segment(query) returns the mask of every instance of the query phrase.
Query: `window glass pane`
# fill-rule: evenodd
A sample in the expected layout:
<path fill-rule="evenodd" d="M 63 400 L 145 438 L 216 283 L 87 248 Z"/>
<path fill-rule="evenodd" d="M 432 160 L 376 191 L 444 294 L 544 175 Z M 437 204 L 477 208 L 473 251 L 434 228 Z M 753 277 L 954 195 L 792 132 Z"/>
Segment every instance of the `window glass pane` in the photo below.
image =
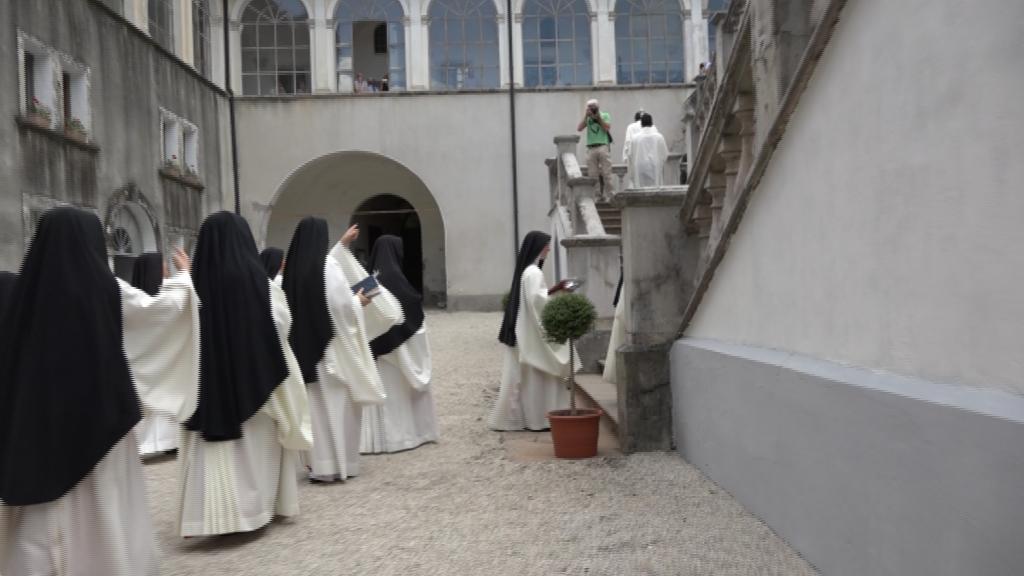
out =
<path fill-rule="evenodd" d="M 244 49 L 241 51 L 242 61 L 242 67 L 243 71 L 253 71 L 257 70 L 258 62 L 257 50 L 253 49 Z"/>
<path fill-rule="evenodd" d="M 260 75 L 260 95 L 273 95 L 278 93 L 276 77 L 275 75 Z"/>
<path fill-rule="evenodd" d="M 573 61 L 573 53 L 574 47 L 572 41 L 562 41 L 558 43 L 557 50 L 558 64 L 571 64 Z"/>
<path fill-rule="evenodd" d="M 587 66 L 577 66 L 576 71 L 576 85 L 590 85 L 593 83 L 592 76 L 592 71 L 589 65 Z"/>
<path fill-rule="evenodd" d="M 274 49 L 261 49 L 259 52 L 259 68 L 260 72 L 264 72 L 271 73 L 276 71 L 276 55 Z"/>
<path fill-rule="evenodd" d="M 545 41 L 541 43 L 541 50 L 540 59 L 542 64 L 554 64 L 556 61 L 556 47 L 554 42 Z"/>
<path fill-rule="evenodd" d="M 524 80 L 526 86 L 530 87 L 534 87 L 539 85 L 539 68 L 533 67 L 529 67 L 524 70 L 525 76 Z"/>
<path fill-rule="evenodd" d="M 634 39 L 632 45 L 633 62 L 640 63 L 644 63 L 648 61 L 647 43 L 646 39 L 640 38 L 642 39 Z"/>
<path fill-rule="evenodd" d="M 575 66 L 571 65 L 560 65 L 558 68 L 558 73 L 559 79 L 558 84 L 564 86 L 569 86 L 574 84 L 575 77 L 574 70 Z"/>
<path fill-rule="evenodd" d="M 271 47 L 275 45 L 276 41 L 276 26 L 272 24 L 259 25 L 258 36 L 258 45 L 262 47 Z"/>
<path fill-rule="evenodd" d="M 243 95 L 258 95 L 259 91 L 259 84 L 258 77 L 253 75 L 243 75 Z"/>
<path fill-rule="evenodd" d="M 255 47 L 257 44 L 257 27 L 250 25 L 243 25 L 241 28 L 241 47 Z"/>
<path fill-rule="evenodd" d="M 300 71 L 307 72 L 311 70 L 310 63 L 310 54 L 308 50 L 299 49 L 294 52 L 295 70 Z"/>
<path fill-rule="evenodd" d="M 291 26 L 294 36 L 295 47 L 308 47 L 310 44 L 310 31 L 308 26 L 304 23 L 300 25 Z"/>
<path fill-rule="evenodd" d="M 490 45 L 483 47 L 480 51 L 483 65 L 499 69 L 499 52 L 497 47 L 492 47 Z"/>
<path fill-rule="evenodd" d="M 543 39 L 550 39 L 552 40 L 556 38 L 556 22 L 554 18 L 547 17 L 539 19 L 539 37 Z"/>
<path fill-rule="evenodd" d="M 280 70 L 285 71 L 293 71 L 295 68 L 295 63 L 293 55 L 293 50 L 290 48 L 286 48 L 277 50 L 277 65 Z"/>
<path fill-rule="evenodd" d="M 557 78 L 557 73 L 555 67 L 551 66 L 552 67 L 543 67 L 541 70 L 541 81 L 544 86 L 552 86 L 556 84 Z"/>
<path fill-rule="evenodd" d="M 482 87 L 487 88 L 496 88 L 500 86 L 499 72 L 498 68 L 490 67 L 485 69 L 482 83 Z"/>
<path fill-rule="evenodd" d="M 524 18 L 522 25 L 522 30 L 524 41 L 528 41 L 533 40 L 539 37 L 538 20 L 533 18 Z"/>

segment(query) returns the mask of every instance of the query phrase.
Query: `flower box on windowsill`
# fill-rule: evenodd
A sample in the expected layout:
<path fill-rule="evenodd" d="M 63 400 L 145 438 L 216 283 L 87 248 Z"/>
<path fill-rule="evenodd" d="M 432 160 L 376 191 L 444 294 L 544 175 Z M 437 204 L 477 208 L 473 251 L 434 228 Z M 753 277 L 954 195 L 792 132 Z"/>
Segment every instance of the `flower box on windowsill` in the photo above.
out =
<path fill-rule="evenodd" d="M 85 144 L 89 142 L 88 134 L 83 130 L 67 127 L 66 127 L 64 131 L 65 136 L 74 141 Z"/>
<path fill-rule="evenodd" d="M 201 181 L 196 174 L 182 173 L 180 167 L 173 165 L 166 165 L 160 168 L 159 173 L 162 177 L 171 180 L 198 191 L 205 189 L 205 185 Z"/>
<path fill-rule="evenodd" d="M 39 128 L 47 129 L 51 129 L 51 120 L 50 116 L 30 111 L 24 118 L 26 122 Z"/>

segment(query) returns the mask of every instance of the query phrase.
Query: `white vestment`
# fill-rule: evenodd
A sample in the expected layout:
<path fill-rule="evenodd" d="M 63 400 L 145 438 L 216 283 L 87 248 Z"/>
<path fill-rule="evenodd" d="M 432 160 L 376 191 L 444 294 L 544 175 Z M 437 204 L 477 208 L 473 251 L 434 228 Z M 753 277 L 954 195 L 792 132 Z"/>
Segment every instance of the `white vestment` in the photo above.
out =
<path fill-rule="evenodd" d="M 145 485 L 134 429 L 116 444 L 72 490 L 55 501 L 24 507 L 0 506 L 0 574 L 11 576 L 155 576 L 159 573 L 157 549 L 145 494 Z M 156 298 L 119 280 L 122 296 L 123 346 L 136 390 L 144 407 L 154 412 L 187 419 L 194 412 L 198 397 L 198 301 L 187 274 L 181 274 L 166 281 Z"/>
<path fill-rule="evenodd" d="M 271 294 L 272 314 L 288 369 L 288 376 L 274 391 L 260 410 L 242 425 L 242 437 L 237 440 L 206 442 L 199 432 L 184 431 L 179 452 L 179 500 L 178 531 L 184 537 L 223 534 L 256 530 L 270 522 L 274 516 L 294 516 L 299 514 L 296 471 L 300 451 L 309 449 L 312 439 L 309 406 L 300 368 L 287 340 L 291 325 L 291 316 L 284 291 L 268 279 Z"/>
<path fill-rule="evenodd" d="M 343 244 L 337 243 L 325 261 L 325 277 L 328 311 L 331 319 L 334 335 L 317 367 L 318 381 L 308 384 L 314 441 L 312 449 L 306 458 L 311 478 L 322 481 L 343 480 L 358 474 L 362 411 L 365 406 L 385 402 L 386 394 L 369 346 L 371 340 L 389 330 L 391 326 L 402 321 L 401 308 L 394 296 L 381 287 L 381 292 L 365 309 L 351 290 L 351 285 L 363 280 L 368 275 Z"/>
<path fill-rule="evenodd" d="M 569 345 L 550 343 L 546 338 L 541 322 L 542 311 L 549 300 L 548 292 L 543 273 L 536 265 L 530 265 L 523 273 L 521 280 L 520 304 L 516 324 L 517 348 L 506 348 L 499 394 L 490 415 L 488 426 L 495 430 L 543 430 L 548 428 L 547 411 L 569 408 L 570 394 L 564 381 L 569 374 Z M 578 359 L 575 368 L 579 369 Z"/>
<path fill-rule="evenodd" d="M 392 352 L 378 358 L 378 368 L 387 397 L 382 405 L 369 405 L 363 408 L 362 432 L 360 448 L 361 453 L 387 453 L 412 449 L 429 442 L 437 442 L 439 435 L 435 405 L 431 387 L 431 357 L 425 324 L 417 333 Z"/>
<path fill-rule="evenodd" d="M 663 168 L 668 156 L 668 148 L 664 138 L 654 126 L 641 128 L 632 140 L 627 172 L 632 175 L 631 180 L 635 188 L 654 187 L 663 186 Z"/>
<path fill-rule="evenodd" d="M 620 293 L 619 303 L 616 305 L 611 333 L 610 341 L 605 360 L 605 365 L 603 373 L 603 379 L 611 383 L 617 383 L 617 351 L 625 342 L 625 292 Z"/>
<path fill-rule="evenodd" d="M 630 160 L 630 152 L 633 139 L 637 133 L 641 128 L 641 122 L 638 120 L 628 125 L 625 135 L 623 147 L 623 162 L 627 164 L 628 167 Z M 625 189 L 633 188 L 633 180 L 631 172 L 627 168 L 626 177 Z"/>

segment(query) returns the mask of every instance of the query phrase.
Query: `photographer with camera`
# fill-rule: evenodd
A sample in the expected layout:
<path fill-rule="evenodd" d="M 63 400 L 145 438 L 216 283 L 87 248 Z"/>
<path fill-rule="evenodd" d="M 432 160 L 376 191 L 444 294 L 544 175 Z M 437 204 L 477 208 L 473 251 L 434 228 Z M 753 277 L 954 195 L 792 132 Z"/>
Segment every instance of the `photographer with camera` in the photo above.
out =
<path fill-rule="evenodd" d="M 597 199 L 605 201 L 609 200 L 612 192 L 612 167 L 610 146 L 613 140 L 611 133 L 611 116 L 606 112 L 600 111 L 598 101 L 592 99 L 587 102 L 584 118 L 578 125 L 577 130 L 582 131 L 586 130 L 586 135 L 588 176 L 596 178 L 595 195 Z"/>

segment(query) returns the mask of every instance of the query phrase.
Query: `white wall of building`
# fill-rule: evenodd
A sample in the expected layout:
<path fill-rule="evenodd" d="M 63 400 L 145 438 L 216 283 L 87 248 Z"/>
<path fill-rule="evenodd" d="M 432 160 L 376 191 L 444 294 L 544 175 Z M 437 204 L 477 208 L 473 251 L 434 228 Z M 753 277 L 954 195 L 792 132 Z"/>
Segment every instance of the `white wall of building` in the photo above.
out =
<path fill-rule="evenodd" d="M 237 103 L 239 165 L 243 215 L 251 220 L 258 242 L 264 242 L 276 197 L 291 174 L 313 160 L 340 151 L 362 151 L 382 155 L 401 164 L 417 176 L 435 198 L 445 225 L 445 252 L 449 300 L 487 296 L 498 302 L 507 289 L 513 261 L 513 213 L 508 93 L 491 93 L 262 98 L 241 98 Z M 601 98 L 603 108 L 612 114 L 616 141 L 612 152 L 621 159 L 621 145 L 628 118 L 641 106 L 652 113 L 674 152 L 682 148 L 683 136 L 681 110 L 689 89 L 672 88 L 637 90 L 617 89 L 598 91 L 538 91 L 517 95 L 520 236 L 532 229 L 548 230 L 549 182 L 544 159 L 555 155 L 554 136 L 574 132 L 588 98 Z"/>
<path fill-rule="evenodd" d="M 1024 225 L 1023 165 L 1018 158 L 1024 146 L 1024 119 L 1017 96 L 1024 93 L 1024 74 L 1018 73 L 1024 52 L 1024 4 L 1008 0 L 983 9 L 970 2 L 864 0 L 847 4 L 841 22 L 801 102 L 687 334 L 691 336 L 795 352 L 819 358 L 938 381 L 1024 394 Z"/>

